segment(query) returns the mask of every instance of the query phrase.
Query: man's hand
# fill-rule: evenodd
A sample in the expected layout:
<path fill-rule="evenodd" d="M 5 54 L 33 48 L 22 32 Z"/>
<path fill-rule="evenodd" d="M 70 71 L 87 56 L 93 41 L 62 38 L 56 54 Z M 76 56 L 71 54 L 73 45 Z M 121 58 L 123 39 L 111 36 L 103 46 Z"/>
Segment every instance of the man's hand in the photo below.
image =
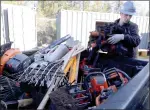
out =
<path fill-rule="evenodd" d="M 124 40 L 124 34 L 114 34 L 113 36 L 107 39 L 108 43 L 113 44 L 115 44 L 122 40 Z"/>

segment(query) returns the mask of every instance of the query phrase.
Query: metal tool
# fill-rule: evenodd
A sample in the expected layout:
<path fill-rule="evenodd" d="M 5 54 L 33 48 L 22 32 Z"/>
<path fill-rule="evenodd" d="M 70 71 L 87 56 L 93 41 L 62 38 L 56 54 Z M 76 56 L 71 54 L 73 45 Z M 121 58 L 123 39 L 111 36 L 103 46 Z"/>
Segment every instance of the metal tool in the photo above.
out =
<path fill-rule="evenodd" d="M 57 40 L 56 40 L 49 45 L 49 46 L 45 48 L 40 50 L 37 52 L 35 53 L 45 53 L 45 52 L 46 49 L 50 49 L 62 43 L 70 38 L 71 36 L 69 34 L 65 36 Z"/>
<path fill-rule="evenodd" d="M 58 77 L 61 77 L 65 75 L 61 73 L 63 72 L 60 72 L 60 68 L 62 67 L 63 61 L 64 60 L 60 60 L 53 62 L 39 61 L 32 63 L 24 72 L 19 78 L 18 81 L 21 82 L 28 82 L 28 84 L 35 84 L 36 87 L 36 85 L 43 86 L 44 86 L 46 83 L 47 87 L 49 87 L 51 80 L 56 79 L 56 81 Z"/>

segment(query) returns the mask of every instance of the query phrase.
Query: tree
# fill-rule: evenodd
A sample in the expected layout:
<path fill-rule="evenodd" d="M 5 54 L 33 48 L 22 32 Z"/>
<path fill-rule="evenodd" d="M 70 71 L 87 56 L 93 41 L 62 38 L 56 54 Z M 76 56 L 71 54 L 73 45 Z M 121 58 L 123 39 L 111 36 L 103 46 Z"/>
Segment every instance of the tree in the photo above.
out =
<path fill-rule="evenodd" d="M 110 8 L 109 12 L 113 13 L 117 13 L 117 15 L 120 11 L 120 7 L 123 3 L 123 1 L 111 1 L 109 2 Z"/>
<path fill-rule="evenodd" d="M 24 1 L 1 1 L 2 4 L 9 4 L 18 5 L 22 5 L 26 2 Z"/>
<path fill-rule="evenodd" d="M 110 4 L 106 1 L 48 1 L 44 0 L 42 1 L 38 1 L 37 10 L 37 16 L 42 17 L 48 17 L 55 18 L 57 13 L 60 9 L 71 10 L 82 10 L 87 11 L 104 12 L 108 12 L 110 9 Z M 2 3 L 10 4 L 21 5 L 26 5 L 30 3 L 28 2 L 34 2 L 32 1 L 2 1 Z"/>

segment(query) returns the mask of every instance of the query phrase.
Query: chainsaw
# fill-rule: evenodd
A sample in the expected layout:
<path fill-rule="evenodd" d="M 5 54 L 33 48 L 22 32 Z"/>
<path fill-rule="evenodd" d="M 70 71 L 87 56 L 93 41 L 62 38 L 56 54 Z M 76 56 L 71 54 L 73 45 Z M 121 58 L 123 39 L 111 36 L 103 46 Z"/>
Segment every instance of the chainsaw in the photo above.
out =
<path fill-rule="evenodd" d="M 91 92 L 92 99 L 91 99 L 94 104 L 95 102 L 95 98 L 96 100 L 96 104 L 97 102 L 96 106 L 97 105 L 104 102 L 104 100 L 106 100 L 109 96 L 110 95 L 115 92 L 121 87 L 128 83 L 131 78 L 124 72 L 116 68 L 110 68 L 110 69 L 103 71 L 105 72 L 95 71 L 88 73 L 84 80 L 84 86 L 83 86 L 85 90 L 89 90 L 90 94 Z M 99 97 L 99 100 L 96 98 Z"/>
<path fill-rule="evenodd" d="M 115 31 L 116 27 L 112 26 L 113 27 L 108 28 L 104 26 L 103 28 L 102 26 L 100 31 L 94 31 L 90 32 L 89 40 L 88 45 L 89 54 L 88 59 L 87 57 L 88 62 L 93 62 L 93 65 L 95 68 L 96 64 L 96 63 L 99 57 L 99 53 L 103 53 L 111 55 L 115 55 L 124 56 L 126 55 L 128 51 L 126 47 L 124 47 L 122 43 L 110 44 L 107 42 L 107 39 L 113 36 L 113 32 Z"/>

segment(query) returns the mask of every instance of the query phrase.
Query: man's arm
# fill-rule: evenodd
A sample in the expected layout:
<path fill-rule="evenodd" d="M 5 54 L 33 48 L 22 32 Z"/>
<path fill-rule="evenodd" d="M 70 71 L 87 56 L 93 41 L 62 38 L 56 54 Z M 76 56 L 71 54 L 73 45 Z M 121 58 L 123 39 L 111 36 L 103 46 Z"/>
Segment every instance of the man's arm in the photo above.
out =
<path fill-rule="evenodd" d="M 130 34 L 125 34 L 124 37 L 123 43 L 128 47 L 137 47 L 140 43 L 141 39 L 140 41 L 140 37 L 138 33 L 139 29 L 138 31 L 138 26 L 136 24 L 132 24 L 134 25 L 131 25 L 130 30 Z"/>

